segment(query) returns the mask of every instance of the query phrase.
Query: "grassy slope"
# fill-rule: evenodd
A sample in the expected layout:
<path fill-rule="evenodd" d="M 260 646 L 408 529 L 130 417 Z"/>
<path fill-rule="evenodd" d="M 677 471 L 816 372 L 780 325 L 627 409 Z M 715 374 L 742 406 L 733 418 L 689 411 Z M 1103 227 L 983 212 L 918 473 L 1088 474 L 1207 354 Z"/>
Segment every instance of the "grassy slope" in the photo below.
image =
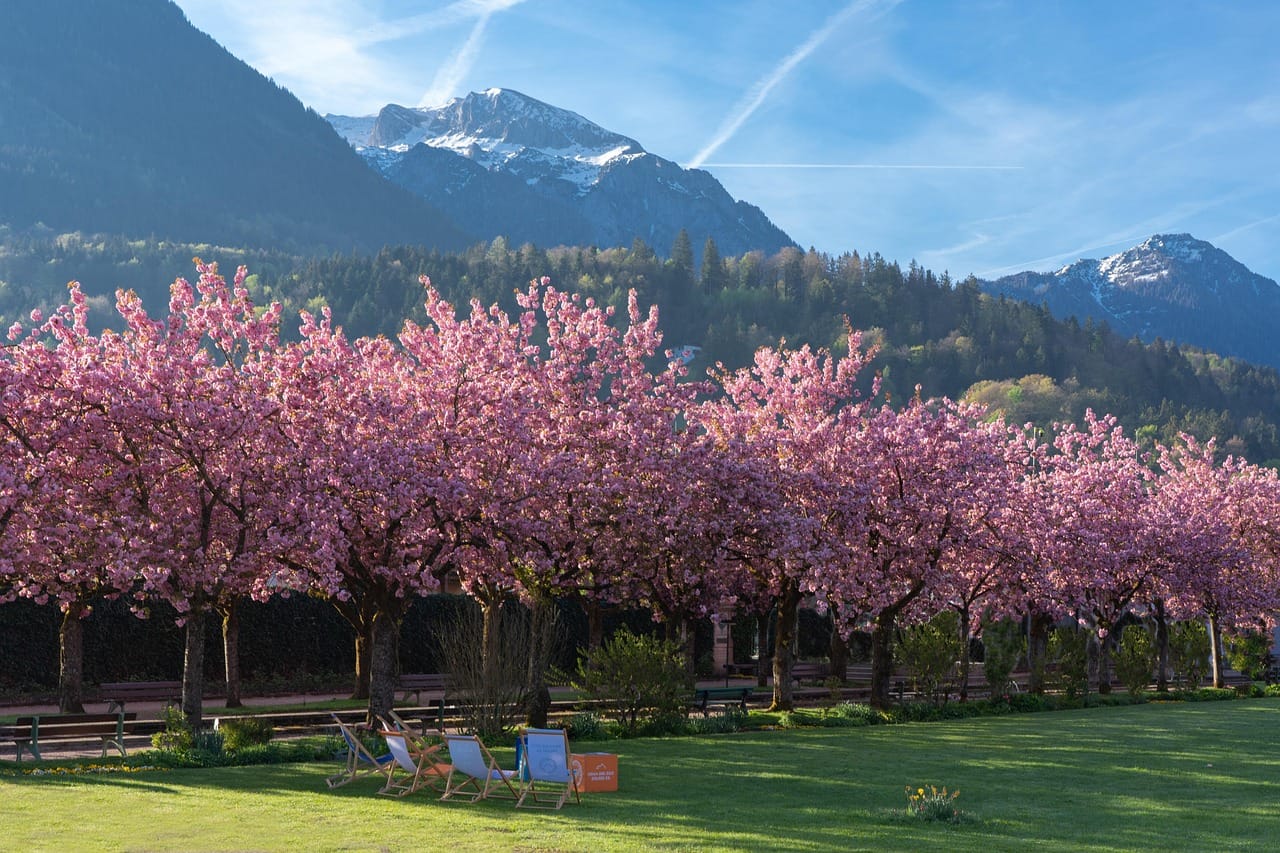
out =
<path fill-rule="evenodd" d="M 509 802 L 439 803 L 417 795 L 403 802 L 377 797 L 372 778 L 329 793 L 322 782 L 332 766 L 296 765 L 52 779 L 0 778 L 6 849 L 285 850 L 807 850 L 1269 850 L 1280 836 L 1280 767 L 1271 756 L 1280 735 L 1280 703 L 1270 699 L 1064 712 L 889 727 L 748 733 L 699 739 L 639 740 L 610 744 L 620 755 L 622 790 L 555 813 L 513 812 Z M 900 818 L 905 786 L 930 784 L 961 789 L 960 805 L 977 819 L 963 825 L 927 824 Z"/>

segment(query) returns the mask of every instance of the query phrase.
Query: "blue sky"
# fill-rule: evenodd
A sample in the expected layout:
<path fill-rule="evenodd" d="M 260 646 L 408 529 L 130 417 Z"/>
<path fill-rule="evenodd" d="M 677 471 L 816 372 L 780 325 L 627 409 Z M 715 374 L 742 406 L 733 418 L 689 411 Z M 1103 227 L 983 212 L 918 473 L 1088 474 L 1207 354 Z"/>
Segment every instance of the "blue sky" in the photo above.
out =
<path fill-rule="evenodd" d="M 635 2 L 603 0 L 177 0 L 192 23 L 322 114 L 370 115 L 389 102 L 418 107 L 494 86 L 516 89 L 636 139 L 653 153 L 712 172 L 734 196 L 757 205 L 800 244 L 835 253 L 855 249 L 962 275 L 992 277 L 1025 269 L 1043 270 L 1123 250 L 1154 233 L 1187 232 L 1216 244 L 1261 274 L 1280 278 L 1280 4 L 1271 0 L 1197 2 L 1130 0 L 858 0 L 851 2 Z"/>

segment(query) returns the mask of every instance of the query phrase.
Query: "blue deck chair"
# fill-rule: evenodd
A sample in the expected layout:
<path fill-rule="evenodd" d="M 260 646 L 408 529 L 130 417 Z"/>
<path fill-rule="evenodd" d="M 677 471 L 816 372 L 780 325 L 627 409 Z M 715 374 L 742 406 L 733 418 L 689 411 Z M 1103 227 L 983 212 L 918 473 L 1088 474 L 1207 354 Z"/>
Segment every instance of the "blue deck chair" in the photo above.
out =
<path fill-rule="evenodd" d="M 419 746 L 414 744 L 409 735 L 402 731 L 384 730 L 382 734 L 395 763 L 388 766 L 387 782 L 378 793 L 393 796 L 405 796 L 425 787 L 442 792 L 451 768 L 441 760 L 444 745 Z"/>
<path fill-rule="evenodd" d="M 570 750 L 567 732 L 562 729 L 525 728 L 520 734 L 521 763 L 519 768 L 520 780 L 520 794 L 515 807 L 560 809 L 572 793 L 579 804 L 581 800 L 576 779 L 572 771 Z"/>
<path fill-rule="evenodd" d="M 326 783 L 330 789 L 339 787 L 364 776 L 376 774 L 388 775 L 395 758 L 389 752 L 380 756 L 374 756 L 365 746 L 349 725 L 343 723 L 334 713 L 333 718 L 345 743 L 346 749 L 346 761 L 343 771 L 327 778 Z"/>
<path fill-rule="evenodd" d="M 451 765 L 441 800 L 450 799 L 456 795 L 462 795 L 472 802 L 492 796 L 513 799 L 518 798 L 518 792 L 511 782 L 518 772 L 514 770 L 503 770 L 475 735 L 443 734 Z"/>

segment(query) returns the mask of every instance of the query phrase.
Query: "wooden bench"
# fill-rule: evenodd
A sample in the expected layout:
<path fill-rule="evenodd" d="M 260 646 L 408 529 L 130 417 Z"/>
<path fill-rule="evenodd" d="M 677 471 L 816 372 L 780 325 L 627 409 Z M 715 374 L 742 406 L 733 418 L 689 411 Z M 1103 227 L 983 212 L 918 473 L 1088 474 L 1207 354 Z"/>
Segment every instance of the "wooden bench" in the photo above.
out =
<path fill-rule="evenodd" d="M 791 675 L 793 682 L 814 681 L 825 679 L 829 673 L 829 665 L 825 663 L 796 662 L 792 664 Z"/>
<path fill-rule="evenodd" d="M 410 695 L 414 695 L 417 706 L 436 708 L 437 728 L 443 728 L 444 710 L 446 695 L 447 675 L 440 673 L 417 673 L 415 674 L 400 674 L 397 684 L 397 690 L 403 693 L 402 701 L 407 702 Z M 423 706 L 422 697 L 423 693 L 427 694 L 427 705 Z"/>
<path fill-rule="evenodd" d="M 133 701 L 162 701 L 175 704 L 181 701 L 182 685 L 181 681 L 152 681 L 150 682 L 137 682 L 105 683 L 99 686 L 101 697 L 108 701 L 108 712 L 124 709 L 126 702 Z"/>
<path fill-rule="evenodd" d="M 46 743 L 101 739 L 102 755 L 105 759 L 109 747 L 113 747 L 119 751 L 122 757 L 127 755 L 124 743 L 125 723 L 136 719 L 136 713 L 117 712 L 104 714 L 55 714 L 19 716 L 14 723 L 0 727 L 0 738 L 14 741 L 17 749 L 16 761 L 21 762 L 24 750 L 29 751 L 34 759 L 41 760 L 40 745 L 42 740 Z"/>
<path fill-rule="evenodd" d="M 692 704 L 702 712 L 704 716 L 709 716 L 709 705 L 713 703 L 720 704 L 727 710 L 731 705 L 736 704 L 743 711 L 747 711 L 747 699 L 753 694 L 753 688 L 749 686 L 742 687 L 709 687 L 696 689 Z"/>

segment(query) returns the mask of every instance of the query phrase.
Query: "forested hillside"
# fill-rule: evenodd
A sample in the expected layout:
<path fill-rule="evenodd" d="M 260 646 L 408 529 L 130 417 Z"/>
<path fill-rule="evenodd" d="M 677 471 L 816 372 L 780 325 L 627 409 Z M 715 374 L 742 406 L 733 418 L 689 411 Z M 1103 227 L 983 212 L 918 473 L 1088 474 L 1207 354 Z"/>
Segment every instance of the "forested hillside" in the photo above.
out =
<path fill-rule="evenodd" d="M 955 282 L 912 264 L 905 269 L 875 253 L 834 255 L 788 249 L 770 257 L 758 252 L 722 259 L 713 243 L 703 246 L 703 262 L 696 267 L 689 242 L 678 238 L 666 259 L 641 242 L 614 250 L 513 248 L 500 239 L 455 255 L 413 247 L 387 248 L 376 254 L 303 259 L 283 254 L 139 241 L 53 237 L 13 241 L 0 254 L 0 322 L 8 324 L 34 307 L 65 298 L 64 282 L 75 277 L 96 297 L 95 316 L 109 323 L 109 294 L 117 287 L 136 288 L 148 304 L 160 306 L 173 277 L 192 275 L 191 255 L 219 261 L 228 273 L 240 262 L 249 265 L 255 299 L 283 301 L 288 315 L 328 304 L 349 333 L 394 335 L 407 315 L 421 320 L 422 289 L 417 278 L 425 273 L 456 304 L 473 297 L 514 310 L 514 292 L 533 278 L 548 275 L 556 286 L 618 305 L 634 287 L 642 304 L 658 303 L 667 345 L 702 347 L 691 367 L 695 375 L 718 360 L 733 368 L 746 363 L 756 348 L 779 342 L 843 347 L 844 317 L 881 351 L 876 363 L 891 399 L 908 400 L 918 383 L 926 396 L 968 396 L 1018 421 L 1080 420 L 1087 407 L 1116 414 L 1142 441 L 1169 440 L 1182 429 L 1203 438 L 1217 436 L 1224 447 L 1259 462 L 1280 461 L 1280 376 L 1273 370 L 1158 341 L 1148 345 L 1115 335 L 1105 325 L 1056 320 L 1043 308 L 983 294 L 973 280 Z"/>

